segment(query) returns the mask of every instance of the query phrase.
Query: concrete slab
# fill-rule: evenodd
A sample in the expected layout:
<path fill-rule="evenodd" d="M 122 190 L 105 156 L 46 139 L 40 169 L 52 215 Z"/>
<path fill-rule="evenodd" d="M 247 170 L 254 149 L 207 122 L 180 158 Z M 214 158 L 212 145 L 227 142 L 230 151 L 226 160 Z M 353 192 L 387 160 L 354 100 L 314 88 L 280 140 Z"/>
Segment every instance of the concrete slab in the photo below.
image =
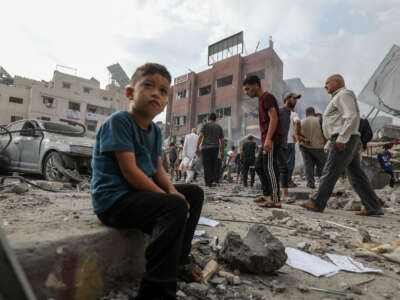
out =
<path fill-rule="evenodd" d="M 290 188 L 289 191 L 289 196 L 293 197 L 297 200 L 308 200 L 310 196 L 311 190 L 310 188 L 302 187 L 296 187 L 294 188 Z"/>
<path fill-rule="evenodd" d="M 144 234 L 135 230 L 118 230 L 104 227 L 92 212 L 90 198 L 88 191 L 79 193 L 50 193 L 32 189 L 23 196 L 7 193 L 0 194 L 0 209 L 2 225 L 11 246 L 14 250 L 38 299 L 73 300 L 86 300 L 97 299 L 123 284 L 132 282 L 140 276 L 144 270 L 144 253 L 146 238 Z"/>

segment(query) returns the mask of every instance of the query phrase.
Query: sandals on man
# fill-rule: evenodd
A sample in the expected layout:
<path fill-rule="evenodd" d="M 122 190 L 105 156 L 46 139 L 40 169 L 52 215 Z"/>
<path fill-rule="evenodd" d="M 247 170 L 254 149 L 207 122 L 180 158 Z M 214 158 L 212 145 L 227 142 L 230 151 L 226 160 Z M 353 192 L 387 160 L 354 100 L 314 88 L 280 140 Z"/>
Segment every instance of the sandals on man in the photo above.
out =
<path fill-rule="evenodd" d="M 281 202 L 265 201 L 263 202 L 258 204 L 259 207 L 268 208 L 280 208 L 278 209 L 282 208 L 282 206 Z"/>
<path fill-rule="evenodd" d="M 260 195 L 262 196 L 260 196 L 253 200 L 255 203 L 260 203 L 268 201 L 271 201 L 265 197 L 267 196 Z"/>

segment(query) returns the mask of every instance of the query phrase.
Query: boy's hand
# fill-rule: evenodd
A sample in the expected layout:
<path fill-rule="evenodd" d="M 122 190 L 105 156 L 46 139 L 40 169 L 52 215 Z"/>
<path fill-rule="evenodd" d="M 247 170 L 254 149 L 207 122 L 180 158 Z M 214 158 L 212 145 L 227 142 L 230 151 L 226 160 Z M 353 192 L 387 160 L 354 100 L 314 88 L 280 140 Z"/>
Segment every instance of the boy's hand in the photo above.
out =
<path fill-rule="evenodd" d="M 270 139 L 266 139 L 265 142 L 264 147 L 264 151 L 267 152 L 271 152 L 272 148 L 272 141 Z"/>

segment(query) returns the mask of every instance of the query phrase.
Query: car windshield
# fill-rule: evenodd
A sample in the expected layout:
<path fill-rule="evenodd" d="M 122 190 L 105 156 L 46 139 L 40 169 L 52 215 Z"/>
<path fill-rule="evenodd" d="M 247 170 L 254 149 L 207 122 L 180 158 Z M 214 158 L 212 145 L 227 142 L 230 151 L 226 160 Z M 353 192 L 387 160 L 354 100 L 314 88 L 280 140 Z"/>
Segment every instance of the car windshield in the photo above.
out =
<path fill-rule="evenodd" d="M 44 129 L 48 130 L 49 132 L 70 136 L 83 136 L 84 132 L 83 127 L 73 126 L 66 124 L 59 123 L 53 122 L 43 122 Z"/>

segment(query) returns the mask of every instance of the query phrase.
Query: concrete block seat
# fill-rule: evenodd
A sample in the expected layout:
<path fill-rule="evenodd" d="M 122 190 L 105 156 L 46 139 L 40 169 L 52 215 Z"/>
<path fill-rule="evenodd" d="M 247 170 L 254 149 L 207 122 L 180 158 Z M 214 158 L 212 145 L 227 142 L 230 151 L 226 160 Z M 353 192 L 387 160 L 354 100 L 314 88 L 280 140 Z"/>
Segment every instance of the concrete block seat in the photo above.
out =
<path fill-rule="evenodd" d="M 120 230 L 109 228 L 101 224 L 92 211 L 90 197 L 87 191 L 78 193 L 68 192 L 50 193 L 35 189 L 31 189 L 28 193 L 21 195 L 10 193 L 0 193 L 0 207 L 1 225 L 11 246 L 16 254 L 38 299 L 73 300 L 93 300 L 107 294 L 111 289 L 115 289 L 124 284 L 129 284 L 139 277 L 144 270 L 144 252 L 146 241 L 146 236 L 138 230 Z"/>

